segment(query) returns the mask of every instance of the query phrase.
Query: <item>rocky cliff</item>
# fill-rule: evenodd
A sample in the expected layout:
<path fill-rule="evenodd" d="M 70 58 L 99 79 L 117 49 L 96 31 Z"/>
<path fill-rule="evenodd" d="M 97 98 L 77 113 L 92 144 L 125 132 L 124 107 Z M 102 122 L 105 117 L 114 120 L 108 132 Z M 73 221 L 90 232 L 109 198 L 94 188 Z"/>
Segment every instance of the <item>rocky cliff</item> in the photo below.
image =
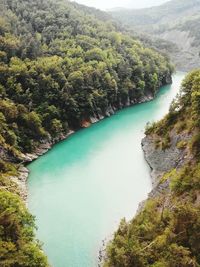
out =
<path fill-rule="evenodd" d="M 192 136 L 185 133 L 179 134 L 178 134 L 174 131 L 173 130 L 170 134 L 170 143 L 167 148 L 163 149 L 161 148 L 163 147 L 156 147 L 157 140 L 158 140 L 156 136 L 154 135 L 147 135 L 142 141 L 142 148 L 144 152 L 145 158 L 151 169 L 151 174 L 153 187 L 155 188 L 160 182 L 160 180 L 165 173 L 168 172 L 173 169 L 178 169 L 191 159 L 188 155 L 188 151 L 187 148 L 180 148 L 179 145 L 180 142 L 188 142 L 188 141 L 191 137 Z"/>

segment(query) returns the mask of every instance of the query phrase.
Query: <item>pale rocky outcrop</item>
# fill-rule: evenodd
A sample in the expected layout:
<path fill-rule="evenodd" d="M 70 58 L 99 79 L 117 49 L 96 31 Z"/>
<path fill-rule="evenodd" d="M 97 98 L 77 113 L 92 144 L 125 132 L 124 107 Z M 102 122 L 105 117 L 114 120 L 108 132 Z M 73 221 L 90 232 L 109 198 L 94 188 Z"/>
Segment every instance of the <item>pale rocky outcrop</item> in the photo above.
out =
<path fill-rule="evenodd" d="M 156 187 L 158 185 L 163 174 L 175 168 L 177 169 L 181 167 L 186 161 L 190 159 L 186 147 L 184 150 L 183 148 L 179 149 L 176 145 L 181 141 L 185 141 L 187 142 L 191 137 L 190 135 L 186 134 L 178 134 L 174 131 L 173 130 L 170 134 L 170 140 L 171 140 L 169 148 L 168 148 L 164 150 L 161 148 L 156 148 L 155 145 L 155 140 L 156 140 L 155 136 L 147 135 L 142 141 L 142 146 L 145 156 L 145 158 L 149 165 L 151 169 L 151 174 L 153 187 Z"/>
<path fill-rule="evenodd" d="M 21 165 L 18 170 L 19 175 L 18 176 L 14 176 L 10 177 L 12 181 L 16 183 L 19 189 L 20 195 L 25 202 L 26 202 L 28 193 L 27 186 L 27 179 L 29 174 L 29 170 L 25 167 Z"/>

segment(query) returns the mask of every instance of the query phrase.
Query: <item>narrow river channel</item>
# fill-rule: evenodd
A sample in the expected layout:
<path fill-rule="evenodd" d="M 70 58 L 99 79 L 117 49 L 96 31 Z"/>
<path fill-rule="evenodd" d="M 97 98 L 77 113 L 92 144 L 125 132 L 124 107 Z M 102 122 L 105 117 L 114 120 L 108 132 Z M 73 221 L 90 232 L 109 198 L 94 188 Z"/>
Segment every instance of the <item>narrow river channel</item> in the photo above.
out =
<path fill-rule="evenodd" d="M 162 88 L 154 101 L 127 108 L 87 129 L 81 130 L 71 136 L 66 140 L 54 146 L 52 150 L 29 165 L 30 175 L 28 181 L 29 194 L 28 199 L 28 205 L 31 212 L 35 215 L 38 228 L 37 236 L 44 244 L 43 248 L 48 257 L 50 264 L 54 267 L 97 267 L 98 252 L 102 244 L 102 240 L 109 236 L 116 230 L 121 218 L 131 219 L 134 215 L 140 202 L 146 198 L 148 193 L 151 189 L 151 183 L 148 166 L 145 161 L 141 147 L 141 140 L 143 138 L 146 122 L 155 121 L 161 118 L 167 113 L 170 103 L 178 92 L 184 73 L 176 73 L 173 78 L 173 84 Z"/>

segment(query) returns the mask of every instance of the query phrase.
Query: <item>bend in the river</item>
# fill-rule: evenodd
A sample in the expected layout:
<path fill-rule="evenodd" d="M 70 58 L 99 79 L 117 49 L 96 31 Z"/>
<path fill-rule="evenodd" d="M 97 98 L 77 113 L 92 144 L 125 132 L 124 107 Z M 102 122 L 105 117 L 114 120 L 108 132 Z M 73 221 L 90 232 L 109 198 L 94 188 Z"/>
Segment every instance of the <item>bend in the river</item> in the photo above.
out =
<path fill-rule="evenodd" d="M 173 84 L 162 88 L 154 101 L 133 106 L 118 112 L 114 115 L 86 129 L 77 132 L 64 141 L 56 145 L 48 153 L 29 165 L 30 175 L 28 180 L 29 194 L 28 201 L 31 212 L 36 216 L 38 228 L 38 238 L 44 242 L 44 249 L 53 267 L 93 267 L 97 266 L 98 251 L 104 238 L 110 235 L 116 228 L 123 216 L 129 219 L 133 217 L 140 201 L 144 200 L 151 189 L 149 170 L 144 158 L 140 143 L 143 136 L 146 123 L 160 119 L 167 113 L 170 103 L 177 93 L 184 75 L 183 73 L 176 73 L 173 78 Z"/>

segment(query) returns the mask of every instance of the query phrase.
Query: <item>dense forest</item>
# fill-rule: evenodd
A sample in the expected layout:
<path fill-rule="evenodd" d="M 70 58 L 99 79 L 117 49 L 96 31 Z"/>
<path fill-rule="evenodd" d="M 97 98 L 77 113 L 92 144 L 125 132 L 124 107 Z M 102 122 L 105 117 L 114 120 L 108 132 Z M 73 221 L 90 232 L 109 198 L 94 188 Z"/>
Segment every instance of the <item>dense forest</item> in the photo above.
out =
<path fill-rule="evenodd" d="M 186 71 L 199 67 L 200 63 L 200 59 L 199 55 L 200 51 L 200 37 L 199 33 L 200 17 L 199 13 L 200 11 L 200 0 L 172 0 L 160 6 L 149 8 L 140 9 L 140 10 L 124 9 L 111 12 L 112 16 L 128 27 L 135 30 L 139 35 L 142 32 L 148 35 L 148 39 L 149 37 L 158 49 L 169 54 L 172 60 L 176 64 L 179 69 Z M 169 49 L 165 47 L 159 45 L 160 39 L 168 43 Z"/>
<path fill-rule="evenodd" d="M 50 135 L 54 137 L 62 132 L 66 132 L 69 128 L 79 128 L 84 120 L 95 117 L 105 116 L 109 108 L 116 109 L 126 106 L 128 102 L 135 102 L 146 94 L 154 94 L 160 86 L 170 81 L 171 67 L 166 59 L 150 49 L 144 49 L 138 41 L 116 31 L 115 26 L 109 21 L 104 23 L 91 15 L 86 16 L 84 8 L 78 9 L 76 5 L 41 1 L 14 1 L 7 1 L 6 11 L 0 25 L 1 35 L 0 43 L 1 53 L 1 111 L 7 110 L 6 119 L 7 135 L 3 137 L 6 143 L 14 148 L 20 148 L 23 152 L 31 151 L 40 139 Z"/>
<path fill-rule="evenodd" d="M 167 115 L 160 122 L 149 125 L 146 130 L 146 135 L 154 138 L 155 148 L 165 150 L 172 145 L 172 138 L 180 136 L 176 143 L 177 148 L 185 153 L 183 161 L 179 168 L 172 169 L 159 179 L 159 183 L 152 196 L 147 201 L 145 206 L 131 222 L 122 221 L 118 230 L 114 235 L 114 239 L 109 245 L 107 249 L 107 258 L 105 266 L 126 267 L 144 267 L 148 266 L 157 267 L 195 267 L 200 266 L 200 200 L 200 136 L 199 132 L 200 128 L 200 70 L 195 70 L 188 75 L 183 82 L 180 94 L 173 102 Z M 158 187 L 166 189 L 158 194 Z"/>
<path fill-rule="evenodd" d="M 125 106 L 139 102 L 146 96 L 154 96 L 160 86 L 171 82 L 171 74 L 173 70 L 168 59 L 153 50 L 143 47 L 138 40 L 123 33 L 107 14 L 96 10 L 65 1 L 37 0 L 0 0 L 0 21 L 0 157 L 0 265 L 4 267 L 48 266 L 46 258 L 42 252 L 40 243 L 34 239 L 34 218 L 28 212 L 19 197 L 20 193 L 15 183 L 11 177 L 18 175 L 18 169 L 24 161 L 24 153 L 34 152 L 38 145 L 47 141 L 57 140 L 71 129 L 79 129 L 85 121 L 90 121 L 104 117 Z"/>

